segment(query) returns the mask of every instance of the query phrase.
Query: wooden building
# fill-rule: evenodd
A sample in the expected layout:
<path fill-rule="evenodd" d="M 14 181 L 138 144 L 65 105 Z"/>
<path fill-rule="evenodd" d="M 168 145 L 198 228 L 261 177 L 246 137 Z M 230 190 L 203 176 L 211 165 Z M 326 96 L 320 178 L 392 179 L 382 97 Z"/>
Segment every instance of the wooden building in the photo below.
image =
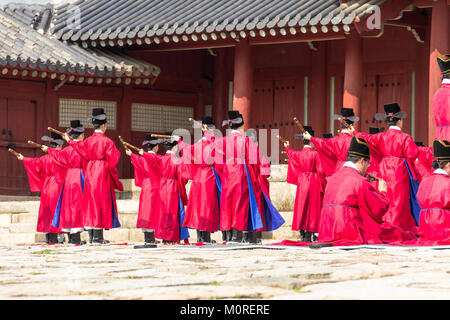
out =
<path fill-rule="evenodd" d="M 281 135 L 291 140 L 298 131 L 292 120 L 294 116 L 313 127 L 317 136 L 330 132 L 336 134 L 339 127 L 330 118 L 343 107 L 353 107 L 360 118 L 359 130 L 368 132 L 370 126 L 384 127 L 372 117 L 383 110 L 383 104 L 396 101 L 408 115 L 404 130 L 427 145 L 433 136 L 434 128 L 431 100 L 441 81 L 436 56 L 450 52 L 450 0 L 277 0 L 191 0 L 187 1 L 167 0 L 78 0 L 52 5 L 28 5 L 6 4 L 0 12 L 0 113 L 0 194 L 28 194 L 28 186 L 22 164 L 8 154 L 5 147 L 13 145 L 26 155 L 35 156 L 42 154 L 23 143 L 29 139 L 39 141 L 48 126 L 64 129 L 70 119 L 85 119 L 93 106 L 106 108 L 109 118 L 109 136 L 115 139 L 120 135 L 138 146 L 147 132 L 164 132 L 183 127 L 190 128 L 187 118 L 211 114 L 219 128 L 229 109 L 236 109 L 243 113 L 247 128 L 278 129 Z M 130 178 L 133 174 L 129 159 L 124 156 L 119 165 L 121 178 Z"/>

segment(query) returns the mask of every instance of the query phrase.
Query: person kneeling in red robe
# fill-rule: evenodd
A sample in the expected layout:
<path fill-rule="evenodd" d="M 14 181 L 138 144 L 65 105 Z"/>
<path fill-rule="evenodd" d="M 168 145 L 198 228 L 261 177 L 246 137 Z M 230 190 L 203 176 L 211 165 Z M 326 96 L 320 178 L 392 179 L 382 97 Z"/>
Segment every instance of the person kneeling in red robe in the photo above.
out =
<path fill-rule="evenodd" d="M 341 245 L 376 244 L 413 239 L 414 236 L 391 224 L 382 220 L 389 207 L 389 201 L 387 197 L 387 186 L 385 181 L 379 179 L 378 192 L 364 175 L 370 165 L 370 153 L 369 146 L 363 138 L 352 137 L 347 159 L 342 168 L 328 179 L 323 201 L 318 239 L 320 243 L 331 243 Z"/>
<path fill-rule="evenodd" d="M 438 168 L 430 176 L 423 179 L 419 187 L 417 196 L 421 209 L 419 224 L 419 232 L 420 238 L 418 242 L 428 245 L 437 244 L 450 244 L 450 152 L 450 142 L 443 140 L 434 140 L 433 145 L 433 155 L 438 164 Z"/>

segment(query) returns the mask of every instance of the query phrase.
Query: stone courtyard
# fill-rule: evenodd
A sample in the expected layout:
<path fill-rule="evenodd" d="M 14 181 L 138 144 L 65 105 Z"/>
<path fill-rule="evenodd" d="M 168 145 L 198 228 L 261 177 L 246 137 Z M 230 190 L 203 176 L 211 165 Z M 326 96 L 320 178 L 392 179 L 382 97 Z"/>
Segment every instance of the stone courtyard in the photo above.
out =
<path fill-rule="evenodd" d="M 248 245 L 182 246 L 160 246 L 155 249 L 134 249 L 133 244 L 89 245 L 80 246 L 58 245 L 0 245 L 0 299 L 40 299 L 135 300 L 148 299 L 171 300 L 264 299 L 364 299 L 450 299 L 450 249 L 437 250 L 428 248 L 364 248 L 349 250 L 334 248 L 311 249 L 306 247 L 281 247 L 273 246 L 253 247 Z"/>
<path fill-rule="evenodd" d="M 334 248 L 311 249 L 307 247 L 281 247 L 267 245 L 285 240 L 298 240 L 298 233 L 291 231 L 295 186 L 286 184 L 286 166 L 272 166 L 272 175 L 270 181 L 271 200 L 287 222 L 277 231 L 263 233 L 263 246 L 253 246 L 238 244 L 221 245 L 221 232 L 215 232 L 212 237 L 219 245 L 201 246 L 174 246 L 160 245 L 155 249 L 133 249 L 134 244 L 142 244 L 144 238 L 142 232 L 136 227 L 139 193 L 132 180 L 124 180 L 125 192 L 117 193 L 119 217 L 122 227 L 105 232 L 105 238 L 111 241 L 112 245 L 43 245 L 44 235 L 36 232 L 37 213 L 39 208 L 39 197 L 0 197 L 0 299 L 14 299 L 117 300 L 121 299 L 132 300 L 148 299 L 171 300 L 266 299 L 288 300 L 305 299 L 450 299 L 450 248 L 441 246 L 440 250 L 429 248 L 367 246 L 352 248 Z M 196 242 L 195 233 L 191 230 L 190 243 Z M 83 232 L 82 238 L 87 241 L 87 232 Z"/>

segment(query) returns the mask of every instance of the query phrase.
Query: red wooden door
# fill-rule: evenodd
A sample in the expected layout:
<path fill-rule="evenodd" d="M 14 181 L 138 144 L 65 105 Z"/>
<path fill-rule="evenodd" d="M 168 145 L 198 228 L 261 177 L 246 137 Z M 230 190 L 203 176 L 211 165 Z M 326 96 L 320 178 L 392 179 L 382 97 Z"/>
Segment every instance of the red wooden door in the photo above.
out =
<path fill-rule="evenodd" d="M 1 98 L 0 101 L 0 156 L 3 160 L 0 165 L 0 193 L 11 195 L 30 195 L 30 193 L 27 176 L 22 162 L 18 160 L 7 151 L 8 147 L 12 147 L 18 152 L 29 157 L 35 157 L 37 154 L 42 156 L 42 152 L 38 151 L 26 143 L 27 140 L 40 140 L 36 135 L 36 101 L 17 99 L 7 99 Z"/>
<path fill-rule="evenodd" d="M 405 74 L 400 74 L 382 75 L 378 76 L 378 92 L 377 96 L 378 102 L 378 113 L 384 113 L 384 104 L 395 102 L 399 104 L 401 110 L 406 112 L 408 116 L 403 121 L 403 131 L 410 134 L 411 132 L 411 79 L 409 74 L 403 73 Z"/>
<path fill-rule="evenodd" d="M 373 75 L 366 75 L 365 78 L 362 93 L 361 104 L 360 127 L 360 131 L 369 133 L 369 127 L 377 127 L 381 128 L 383 127 L 382 123 L 381 125 L 374 119 L 374 115 L 378 112 L 377 99 L 377 76 Z"/>
<path fill-rule="evenodd" d="M 254 80 L 254 89 L 252 97 L 252 105 L 251 122 L 248 127 L 251 128 L 256 129 L 258 136 L 258 140 L 259 146 L 265 155 L 269 156 L 271 155 L 270 138 L 270 128 L 271 130 L 274 114 L 274 80 Z M 267 134 L 267 139 L 264 139 L 259 130 L 266 130 Z"/>
<path fill-rule="evenodd" d="M 285 80 L 278 80 L 275 82 L 274 103 L 274 119 L 273 128 L 279 130 L 280 136 L 286 139 L 290 142 L 291 147 L 297 150 L 301 149 L 303 145 L 302 139 L 294 139 L 294 135 L 301 133 L 293 118 L 296 117 L 301 124 L 303 124 L 304 112 L 304 84 L 303 86 L 304 79 L 302 76 L 301 78 Z M 287 158 L 286 156 L 280 154 L 280 163 L 283 164 L 285 163 L 283 159 Z M 284 147 L 280 141 L 280 150 L 284 150 Z"/>

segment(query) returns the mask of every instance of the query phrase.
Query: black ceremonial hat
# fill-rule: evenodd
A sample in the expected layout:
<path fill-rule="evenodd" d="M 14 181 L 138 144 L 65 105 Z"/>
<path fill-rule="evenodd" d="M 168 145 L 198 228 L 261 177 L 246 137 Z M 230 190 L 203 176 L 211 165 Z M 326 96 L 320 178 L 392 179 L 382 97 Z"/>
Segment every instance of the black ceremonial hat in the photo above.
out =
<path fill-rule="evenodd" d="M 76 132 L 74 133 L 80 133 L 80 134 L 84 132 L 84 128 L 80 121 L 81 120 L 71 120 L 70 123 L 70 128 L 69 128 L 65 131 L 68 133 Z"/>
<path fill-rule="evenodd" d="M 232 111 L 228 111 L 228 120 L 224 120 L 222 123 L 222 126 L 231 125 L 231 124 L 242 125 L 244 124 L 243 118 L 239 111 L 235 110 L 230 110 Z"/>
<path fill-rule="evenodd" d="M 202 124 L 209 125 L 213 125 L 213 118 L 210 116 L 203 116 L 202 119 Z"/>
<path fill-rule="evenodd" d="M 331 133 L 325 133 L 324 135 L 323 133 L 323 138 L 332 138 L 333 136 L 333 134 Z"/>
<path fill-rule="evenodd" d="M 363 138 L 359 138 L 355 136 L 353 136 L 350 146 L 349 151 L 347 156 L 360 158 L 369 159 L 370 159 L 370 149 L 367 143 Z"/>
<path fill-rule="evenodd" d="M 355 116 L 354 111 L 352 108 L 341 108 L 341 114 L 339 115 L 335 115 L 333 116 L 333 120 L 338 120 L 339 118 L 343 118 L 343 121 L 344 119 L 346 123 L 351 124 L 352 124 L 359 121 L 359 117 Z"/>
<path fill-rule="evenodd" d="M 392 121 L 396 118 L 397 119 L 407 118 L 407 113 L 403 111 L 401 111 L 400 107 L 397 102 L 392 102 L 394 103 L 385 104 L 384 107 L 385 113 L 379 113 L 375 114 L 374 118 L 377 120 L 382 120 L 386 119 L 390 121 Z"/>
<path fill-rule="evenodd" d="M 450 161 L 450 142 L 445 140 L 441 140 L 435 139 L 433 142 L 433 158 L 437 161 L 439 162 L 443 162 Z"/>
<path fill-rule="evenodd" d="M 437 58 L 437 62 L 441 71 L 442 74 L 445 75 L 450 75 L 450 54 L 448 54 L 438 57 Z"/>
<path fill-rule="evenodd" d="M 416 146 L 424 146 L 423 142 L 419 141 L 415 141 Z"/>
<path fill-rule="evenodd" d="M 57 134 L 58 133 L 51 132 L 51 136 L 50 137 L 46 136 L 42 136 L 44 137 L 40 138 L 44 141 L 48 141 L 50 146 L 51 147 L 55 147 L 58 145 L 63 145 L 64 142 L 61 135 Z"/>
<path fill-rule="evenodd" d="M 143 146 L 147 145 L 151 145 L 154 146 L 163 142 L 163 139 L 155 138 L 157 137 L 152 137 L 151 134 L 146 134 L 146 138 L 143 142 L 142 144 Z"/>
<path fill-rule="evenodd" d="M 102 124 L 107 123 L 107 117 L 105 113 L 103 108 L 94 108 L 92 111 L 92 116 L 88 117 L 88 120 L 92 121 L 92 123 L 97 124 Z"/>
<path fill-rule="evenodd" d="M 380 129 L 377 127 L 369 127 L 369 134 L 376 134 L 380 132 Z"/>

